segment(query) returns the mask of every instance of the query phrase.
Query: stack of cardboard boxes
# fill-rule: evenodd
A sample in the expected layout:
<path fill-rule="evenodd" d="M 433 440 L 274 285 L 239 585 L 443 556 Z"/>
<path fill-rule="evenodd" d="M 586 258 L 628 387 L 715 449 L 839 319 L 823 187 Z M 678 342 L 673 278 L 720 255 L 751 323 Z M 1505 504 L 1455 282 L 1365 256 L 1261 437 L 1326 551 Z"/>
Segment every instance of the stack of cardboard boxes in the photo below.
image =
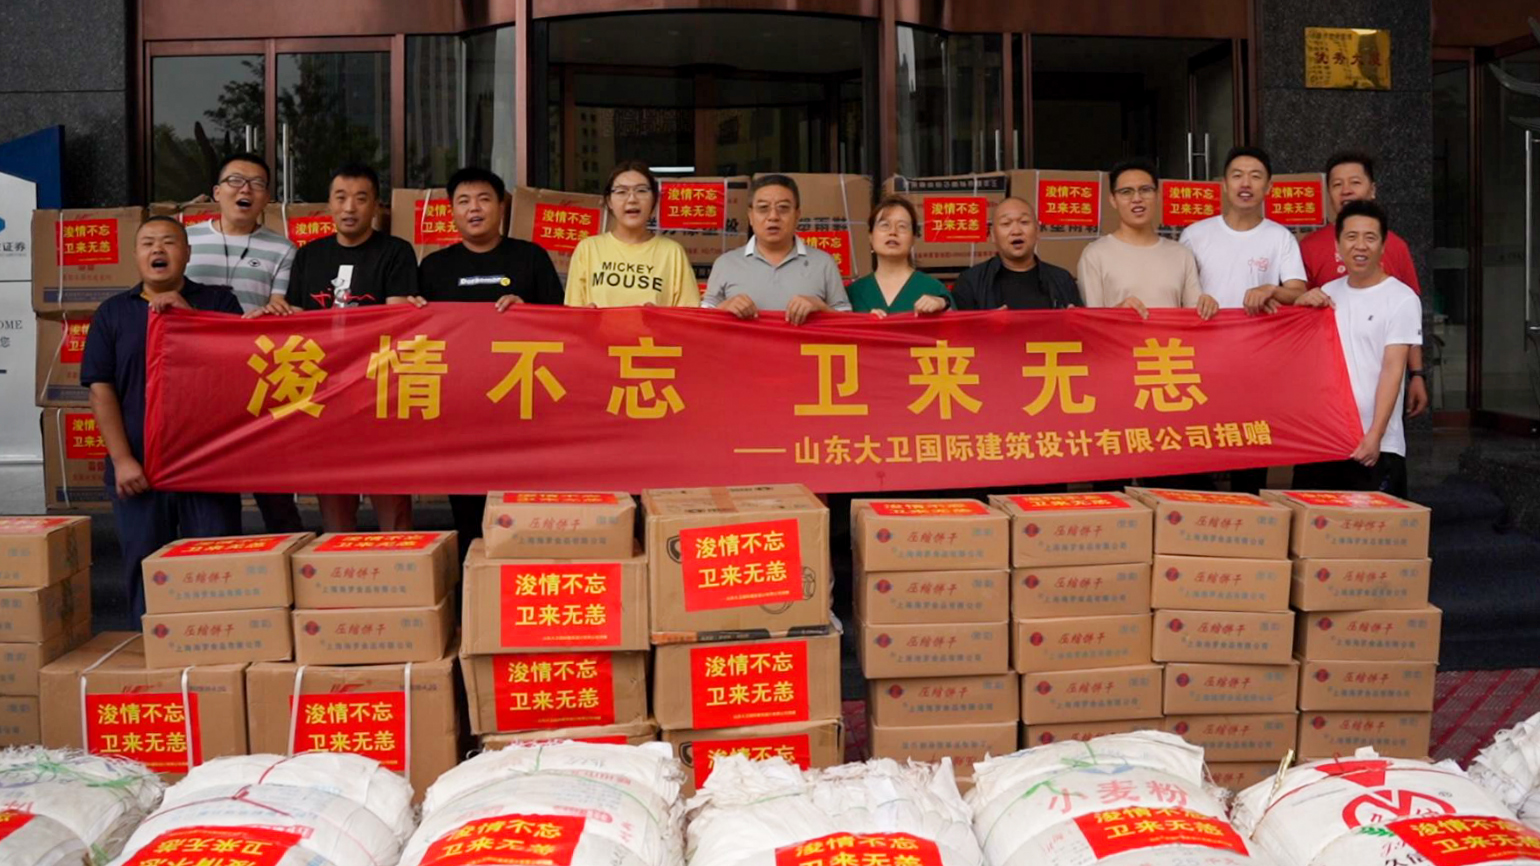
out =
<path fill-rule="evenodd" d="M 0 747 L 34 744 L 41 741 L 41 716 L 39 702 L 39 670 L 88 639 L 91 632 L 90 578 L 91 554 L 91 530 L 89 518 L 82 517 L 0 516 Z"/>
<path fill-rule="evenodd" d="M 1068 493 L 993 497 L 992 501 L 1011 516 L 1013 668 L 1021 677 L 1021 715 L 1026 747 L 1126 731 L 1160 727 L 1162 682 L 1160 667 L 1150 662 L 1150 571 L 1152 519 L 1150 508 L 1121 493 Z"/>
<path fill-rule="evenodd" d="M 471 729 L 488 748 L 516 741 L 565 738 L 618 743 L 654 740 L 656 729 L 647 712 L 648 613 L 646 560 L 637 549 L 635 538 L 636 504 L 629 494 L 617 492 L 545 492 L 494 491 L 488 495 L 483 521 L 483 538 L 473 543 L 466 560 L 461 663 L 469 700 Z"/>
<path fill-rule="evenodd" d="M 868 732 L 872 757 L 934 761 L 950 755 L 958 778 L 967 785 L 975 761 L 1016 750 L 1018 681 L 1010 672 L 1009 573 L 1009 525 L 1005 514 L 974 499 L 928 500 L 857 500 L 852 504 L 855 598 L 859 659 L 868 684 Z"/>
<path fill-rule="evenodd" d="M 840 710 L 840 636 L 830 617 L 829 511 L 801 484 L 748 487 L 648 490 L 643 493 L 651 606 L 651 638 L 655 648 L 653 710 L 664 737 L 687 768 L 687 789 L 702 784 L 720 755 L 741 754 L 757 760 L 778 756 L 805 768 L 833 766 L 843 761 L 843 729 Z"/>
<path fill-rule="evenodd" d="M 1296 652 L 1302 665 L 1298 698 L 1301 715 L 1297 751 L 1301 760 L 1352 754 L 1358 747 L 1371 746 L 1384 756 L 1427 757 L 1441 627 L 1441 611 L 1428 603 L 1431 562 L 1427 555 L 1431 514 L 1426 507 L 1384 494 L 1317 491 L 1264 491 L 1266 497 L 1289 508 L 1294 516 L 1290 545 L 1293 558 L 1291 600 L 1298 613 Z"/>

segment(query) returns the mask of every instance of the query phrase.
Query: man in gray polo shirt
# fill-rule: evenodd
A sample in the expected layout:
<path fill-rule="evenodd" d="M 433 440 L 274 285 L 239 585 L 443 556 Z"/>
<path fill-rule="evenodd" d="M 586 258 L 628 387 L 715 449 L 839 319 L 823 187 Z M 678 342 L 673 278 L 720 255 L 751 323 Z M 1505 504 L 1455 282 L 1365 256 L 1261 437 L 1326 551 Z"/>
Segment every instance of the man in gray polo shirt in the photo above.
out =
<path fill-rule="evenodd" d="M 702 306 L 727 311 L 742 319 L 754 319 L 760 310 L 783 311 L 788 322 L 799 326 L 814 312 L 852 311 L 835 259 L 820 250 L 808 246 L 794 234 L 800 217 L 800 197 L 794 180 L 784 175 L 765 175 L 751 183 L 750 220 L 753 234 L 746 246 L 722 254 L 713 265 Z"/>

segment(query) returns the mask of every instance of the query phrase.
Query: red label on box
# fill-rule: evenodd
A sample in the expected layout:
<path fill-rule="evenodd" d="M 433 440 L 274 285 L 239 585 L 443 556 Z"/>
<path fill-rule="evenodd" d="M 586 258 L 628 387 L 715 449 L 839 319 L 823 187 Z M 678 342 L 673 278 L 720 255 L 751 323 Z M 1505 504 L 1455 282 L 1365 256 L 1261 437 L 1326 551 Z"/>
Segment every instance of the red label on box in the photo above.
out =
<path fill-rule="evenodd" d="M 618 497 L 611 493 L 549 493 L 527 492 L 508 492 L 503 495 L 503 504 L 544 504 L 569 505 L 618 504 Z"/>
<path fill-rule="evenodd" d="M 89 317 L 83 320 L 64 322 L 64 331 L 58 354 L 58 360 L 65 364 L 78 364 L 82 362 L 90 321 Z"/>
<path fill-rule="evenodd" d="M 923 240 L 933 243 L 946 243 L 950 242 L 973 243 L 986 242 L 989 238 L 989 226 L 988 217 L 989 203 L 986 197 L 930 197 L 923 200 L 924 218 Z"/>
<path fill-rule="evenodd" d="M 272 551 L 286 541 L 291 540 L 291 535 L 271 535 L 197 539 L 182 542 L 160 554 L 163 557 L 180 557 L 262 552 Z"/>
<path fill-rule="evenodd" d="M 693 230 L 722 231 L 726 224 L 726 191 L 724 183 L 678 182 L 663 182 L 661 188 L 658 215 L 658 225 L 661 230 Z"/>
<path fill-rule="evenodd" d="M 415 550 L 426 549 L 441 537 L 441 533 L 365 533 L 361 534 L 340 534 L 326 540 L 315 548 L 313 552 L 361 552 Z"/>
<path fill-rule="evenodd" d="M 693 728 L 706 729 L 810 720 L 808 645 L 805 641 L 786 641 L 743 646 L 722 646 L 704 645 L 691 648 L 691 691 Z"/>
<path fill-rule="evenodd" d="M 317 215 L 306 217 L 291 217 L 286 220 L 288 239 L 297 247 L 301 247 L 311 242 L 336 233 L 335 223 L 330 216 Z"/>
<path fill-rule="evenodd" d="M 1152 489 L 1151 493 L 1163 499 L 1172 501 L 1219 505 L 1226 505 L 1260 507 L 1267 507 L 1265 502 L 1252 498 L 1245 494 Z"/>
<path fill-rule="evenodd" d="M 211 222 L 219 218 L 221 214 L 219 210 L 210 210 L 199 213 L 182 213 L 178 215 L 178 218 L 186 228 L 187 227 L 207 222 Z"/>
<path fill-rule="evenodd" d="M 1109 494 L 1093 493 L 1073 493 L 1069 494 L 1047 494 L 1010 497 L 1010 501 L 1023 510 L 1032 511 L 1096 510 L 1130 509 L 1134 506 L 1127 501 Z"/>
<path fill-rule="evenodd" d="M 794 519 L 680 530 L 683 593 L 686 610 L 693 612 L 800 600 L 804 597 L 798 521 Z"/>
<path fill-rule="evenodd" d="M 40 534 L 67 523 L 73 518 L 66 517 L 0 517 L 0 535 L 23 535 Z"/>
<path fill-rule="evenodd" d="M 565 653 L 493 656 L 492 668 L 497 729 L 510 731 L 561 727 L 610 725 L 615 723 L 613 671 L 611 653 Z"/>
<path fill-rule="evenodd" d="M 1161 184 L 1162 224 L 1173 227 L 1184 227 L 1221 213 L 1221 184 L 1217 182 L 1179 181 L 1166 181 Z"/>
<path fill-rule="evenodd" d="M 776 849 L 774 866 L 830 866 L 834 864 L 857 866 L 944 866 L 936 842 L 904 833 L 882 834 L 859 834 L 837 833 Z"/>
<path fill-rule="evenodd" d="M 1085 181 L 1040 179 L 1038 183 L 1038 218 L 1041 226 L 1099 227 L 1100 222 L 1100 181 Z"/>
<path fill-rule="evenodd" d="M 1335 507 L 1360 508 L 1394 508 L 1407 509 L 1410 505 L 1384 494 L 1373 492 L 1300 491 L 1299 491 L 1285 492 L 1287 497 L 1307 505 Z"/>
<path fill-rule="evenodd" d="M 500 602 L 501 606 L 500 641 L 503 647 L 540 648 L 614 645 L 622 639 L 622 566 L 618 563 L 563 563 L 539 565 L 502 565 L 501 570 Z"/>
<path fill-rule="evenodd" d="M 775 757 L 781 757 L 788 763 L 805 770 L 811 767 L 811 739 L 809 734 L 792 735 L 695 742 L 693 756 L 695 785 L 697 789 L 701 788 L 712 773 L 716 759 L 730 755 L 740 755 L 755 761 L 765 761 Z"/>
<path fill-rule="evenodd" d="M 1323 182 L 1317 181 L 1304 181 L 1275 182 L 1265 200 L 1266 218 L 1285 225 L 1310 226 L 1323 225 L 1325 221 Z"/>
<path fill-rule="evenodd" d="M 139 761 L 155 772 L 186 773 L 189 768 L 202 763 L 197 693 L 189 692 L 185 697 L 177 693 L 112 694 L 87 694 L 86 699 L 85 749 L 92 754 L 116 756 Z M 191 737 L 192 756 L 189 762 L 189 733 Z"/>
<path fill-rule="evenodd" d="M 0 811 L 0 842 L 9 836 L 28 824 L 32 818 L 32 814 L 11 810 Z"/>
<path fill-rule="evenodd" d="M 1516 821 L 1493 817 L 1426 817 L 1395 821 L 1385 825 L 1389 830 L 1434 866 L 1471 866 L 1484 863 L 1517 861 L 1532 862 L 1540 858 L 1540 835 Z"/>
<path fill-rule="evenodd" d="M 430 201 L 419 199 L 414 202 L 414 241 L 416 245 L 428 245 L 447 246 L 459 243 L 461 239 L 453 217 L 451 202 L 447 199 L 434 199 Z"/>
<path fill-rule="evenodd" d="M 544 204 L 536 204 L 533 229 L 533 240 L 548 251 L 571 253 L 582 239 L 598 233 L 600 224 L 600 210 L 593 208 Z"/>
<path fill-rule="evenodd" d="M 840 276 L 848 279 L 854 275 L 851 236 L 849 231 L 808 231 L 796 233 L 807 246 L 821 250 L 831 256 L 837 264 Z"/>
<path fill-rule="evenodd" d="M 508 814 L 471 821 L 441 837 L 430 846 L 420 862 L 420 866 L 480 866 L 484 864 L 516 864 L 520 866 L 570 866 L 584 829 L 586 818 L 577 816 L 534 814 Z"/>
<path fill-rule="evenodd" d="M 1078 816 L 1074 820 L 1098 861 L 1127 851 L 1167 846 L 1191 846 L 1230 851 L 1243 856 L 1250 856 L 1243 840 L 1230 824 L 1223 820 L 1180 808 L 1134 808 L 1092 813 Z"/>
<path fill-rule="evenodd" d="M 981 502 L 970 500 L 953 502 L 872 502 L 869 507 L 878 515 L 892 517 L 926 517 L 949 516 L 984 515 L 989 513 L 988 508 Z"/>
<path fill-rule="evenodd" d="M 237 866 L 277 866 L 288 852 L 299 844 L 302 835 L 284 830 L 250 825 L 237 826 L 195 826 L 175 829 L 157 836 L 125 862 L 123 866 Z"/>
<path fill-rule="evenodd" d="M 64 449 L 66 459 L 103 459 L 108 456 L 103 437 L 97 427 L 94 415 L 89 412 L 67 412 L 63 414 L 65 430 Z"/>
<path fill-rule="evenodd" d="M 402 691 L 308 694 L 301 697 L 291 745 L 291 752 L 317 751 L 351 753 L 373 759 L 392 771 L 405 772 L 408 731 L 406 725 L 406 694 Z"/>
<path fill-rule="evenodd" d="M 59 262 L 52 263 L 69 267 L 117 264 L 119 260 L 118 237 L 118 225 L 116 219 L 98 219 L 94 220 L 67 220 L 58 223 L 56 240 L 61 258 Z"/>

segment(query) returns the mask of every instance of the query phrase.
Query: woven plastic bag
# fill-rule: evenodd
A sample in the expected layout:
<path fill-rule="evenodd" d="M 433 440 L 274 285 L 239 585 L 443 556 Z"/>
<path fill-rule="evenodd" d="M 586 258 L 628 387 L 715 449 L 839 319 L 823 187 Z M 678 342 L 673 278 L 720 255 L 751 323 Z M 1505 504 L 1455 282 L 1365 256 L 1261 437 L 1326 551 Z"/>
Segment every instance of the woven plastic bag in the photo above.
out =
<path fill-rule="evenodd" d="M 1533 829 L 1540 829 L 1540 713 L 1509 729 L 1498 732 L 1493 742 L 1476 757 L 1469 768 L 1470 777 L 1515 812 L 1521 821 Z"/>
<path fill-rule="evenodd" d="M 83 752 L 26 747 L 0 751 L 0 841 L 0 864 L 102 864 L 116 856 L 136 827 L 161 801 L 163 786 L 159 777 L 140 763 L 122 759 L 90 755 Z"/>

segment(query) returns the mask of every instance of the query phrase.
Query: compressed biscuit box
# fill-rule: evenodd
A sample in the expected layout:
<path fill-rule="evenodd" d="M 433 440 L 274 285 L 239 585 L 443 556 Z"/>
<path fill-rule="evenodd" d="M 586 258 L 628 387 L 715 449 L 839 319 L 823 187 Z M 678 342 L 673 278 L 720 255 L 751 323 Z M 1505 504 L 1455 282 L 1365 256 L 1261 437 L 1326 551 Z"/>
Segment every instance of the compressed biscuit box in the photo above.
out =
<path fill-rule="evenodd" d="M 1300 665 L 1291 661 L 1287 664 L 1263 665 L 1216 663 L 1167 663 L 1164 672 L 1164 713 L 1168 715 L 1212 714 L 1291 713 L 1295 708 L 1300 685 Z"/>
<path fill-rule="evenodd" d="M 1014 569 L 1012 573 L 1011 596 L 1012 615 L 1017 619 L 1095 616 L 1146 613 L 1151 609 L 1151 567 L 1149 562 L 1133 563 L 1082 565 L 1055 565 Z"/>
<path fill-rule="evenodd" d="M 1163 677 L 1160 665 L 1148 664 L 1114 668 L 1023 674 L 1021 686 L 1021 720 L 1028 725 L 1101 721 L 1148 718 L 1162 714 Z"/>
<path fill-rule="evenodd" d="M 143 652 L 146 665 L 151 668 L 181 668 L 193 665 L 212 665 L 287 660 L 294 657 L 294 639 L 291 627 L 291 612 L 286 607 L 261 609 L 206 611 L 170 614 L 148 614 L 143 617 Z"/>
<path fill-rule="evenodd" d="M 90 312 L 105 300 L 138 284 L 140 277 L 134 255 L 134 238 L 145 218 L 145 209 L 137 207 L 55 210 L 39 209 L 32 213 L 32 308 L 39 313 Z"/>
<path fill-rule="evenodd" d="M 491 733 L 481 735 L 479 741 L 483 749 L 494 750 L 520 743 L 558 742 L 564 740 L 599 744 L 622 745 L 640 745 L 644 743 L 658 741 L 658 729 L 655 722 L 650 719 L 626 725 L 591 726 Z"/>
<path fill-rule="evenodd" d="M 1296 623 L 1295 651 L 1306 660 L 1401 661 L 1437 662 L 1441 633 L 1442 611 L 1430 605 L 1421 609 L 1405 610 L 1313 611 L 1299 614 Z"/>
<path fill-rule="evenodd" d="M 856 560 L 865 572 L 954 570 L 959 569 L 1004 569 L 1009 562 L 1009 521 L 1004 513 L 973 499 L 882 499 L 878 500 L 855 500 L 852 504 L 851 528 Z"/>
<path fill-rule="evenodd" d="M 855 613 L 858 619 L 867 624 L 973 623 L 999 620 L 1010 605 L 1011 589 L 1009 572 L 1003 569 L 891 572 L 867 572 L 856 575 Z"/>
<path fill-rule="evenodd" d="M 1107 616 L 1034 619 L 1016 619 L 1013 624 L 1013 669 L 1019 674 L 1139 665 L 1151 663 L 1151 617 L 1149 613 Z"/>
<path fill-rule="evenodd" d="M 955 677 L 930 677 L 868 681 L 867 703 L 869 716 L 873 722 L 890 727 L 965 724 L 975 722 L 1015 721 L 1019 715 L 1019 676 L 1012 674 L 992 675 Z"/>
<path fill-rule="evenodd" d="M 1126 494 L 1109 492 L 992 496 L 989 502 L 1009 516 L 1011 528 L 1011 564 L 1013 568 L 1071 565 L 1115 564 L 1148 562 L 1151 557 L 1153 514 L 1150 508 Z"/>
<path fill-rule="evenodd" d="M 1378 609 L 1419 609 L 1428 606 L 1431 577 L 1431 559 L 1339 559 L 1301 558 L 1293 560 L 1290 601 L 1294 608 L 1307 611 L 1332 611 Z"/>
<path fill-rule="evenodd" d="M 576 651 L 567 653 L 514 654 L 463 656 L 459 659 L 467 693 L 471 731 L 477 734 L 533 730 L 635 725 L 648 719 L 647 694 L 648 653 L 640 652 Z"/>
<path fill-rule="evenodd" d="M 1198 609 L 1214 611 L 1281 611 L 1289 608 L 1292 567 L 1288 559 L 1273 560 L 1230 557 L 1203 557 L 1160 554 L 1154 558 L 1151 603 L 1156 609 Z"/>
<path fill-rule="evenodd" d="M 665 645 L 655 648 L 653 691 L 653 713 L 660 727 L 667 730 L 693 730 L 840 719 L 840 634 L 833 633 L 814 637 Z"/>
<path fill-rule="evenodd" d="M 0 589 L 0 641 L 19 643 L 42 643 L 82 631 L 89 635 L 91 616 L 91 577 L 89 569 L 83 569 L 62 582 L 43 587 Z"/>
<path fill-rule="evenodd" d="M 306 609 L 357 607 L 432 607 L 446 597 L 459 576 L 457 534 L 452 531 L 434 532 L 329 533 L 316 538 L 293 552 L 290 564 L 295 607 Z"/>
<path fill-rule="evenodd" d="M 293 599 L 290 574 L 290 557 L 314 537 L 309 533 L 183 539 L 169 543 L 144 559 L 142 568 L 145 604 L 150 614 L 169 614 L 281 607 L 288 607 Z"/>
<path fill-rule="evenodd" d="M 454 610 L 446 595 L 437 604 L 418 607 L 369 607 L 326 609 L 300 609 L 285 613 L 293 620 L 294 660 L 303 665 L 362 665 L 430 662 L 443 656 L 454 635 Z"/>
<path fill-rule="evenodd" d="M 1289 611 L 1251 612 L 1161 609 L 1154 614 L 1152 655 L 1155 661 L 1266 664 L 1288 664 L 1293 656 L 1295 614 Z"/>
<path fill-rule="evenodd" d="M 1279 760 L 1295 747 L 1299 715 L 1293 711 L 1285 713 L 1209 715 L 1169 715 L 1164 719 L 1163 730 L 1183 736 L 1189 743 L 1204 748 L 1205 759 L 1217 762 L 1243 762 Z"/>
<path fill-rule="evenodd" d="M 490 559 L 554 559 L 584 561 L 629 559 L 633 553 L 636 507 L 635 500 L 625 492 L 564 492 L 494 491 L 488 494 L 482 526 L 485 556 Z"/>
<path fill-rule="evenodd" d="M 1006 673 L 1010 668 L 1011 626 L 1007 619 L 992 623 L 920 623 L 875 625 L 862 623 L 859 633 L 858 654 L 865 677 L 874 679 L 920 677 L 974 676 Z"/>
<path fill-rule="evenodd" d="M 1434 707 L 1436 666 L 1435 662 L 1397 661 L 1306 660 L 1302 663 L 1298 697 L 1299 709 L 1306 711 L 1420 712 Z"/>
<path fill-rule="evenodd" d="M 1184 491 L 1155 488 L 1128 488 L 1128 492 L 1155 511 L 1154 553 L 1209 557 L 1235 557 L 1276 560 L 1287 559 L 1289 550 L 1290 511 L 1282 505 L 1245 493 Z"/>
<path fill-rule="evenodd" d="M 1008 722 L 890 727 L 874 724 L 868 727 L 869 746 L 871 757 L 935 762 L 944 757 L 951 757 L 955 774 L 961 777 L 973 776 L 973 764 L 989 756 L 1007 755 L 1017 750 L 1019 723 L 1013 720 Z"/>
<path fill-rule="evenodd" d="M 64 632 L 50 639 L 36 642 L 0 643 L 0 696 L 37 696 L 39 692 L 39 673 L 44 666 L 80 645 L 91 637 L 91 623 L 87 607 L 86 615 L 69 624 Z"/>
<path fill-rule="evenodd" d="M 1233 792 L 1237 792 L 1271 779 L 1280 771 L 1279 761 L 1262 761 L 1260 762 L 1232 762 L 1226 763 L 1210 762 L 1205 765 L 1209 775 L 1214 784 Z"/>
<path fill-rule="evenodd" d="M 1289 551 L 1298 558 L 1377 559 L 1427 559 L 1432 512 L 1425 506 L 1379 492 L 1303 491 L 1271 491 L 1264 491 L 1268 499 L 1290 508 L 1294 515 Z"/>
<path fill-rule="evenodd" d="M 1064 741 L 1086 741 L 1102 736 L 1148 730 L 1162 730 L 1163 719 L 1157 715 L 1148 718 L 1104 721 L 1068 723 L 1050 723 L 1024 726 L 1023 747 L 1028 748 Z"/>
<path fill-rule="evenodd" d="M 31 746 L 42 742 L 40 699 L 35 696 L 4 695 L 0 697 L 0 748 Z"/>
<path fill-rule="evenodd" d="M 89 517 L 67 516 L 0 516 L 0 587 L 6 588 L 47 586 L 65 579 L 91 566 L 91 522 Z"/>
<path fill-rule="evenodd" d="M 661 739 L 673 747 L 675 756 L 686 768 L 685 793 L 690 794 L 699 789 L 709 777 L 716 761 L 723 756 L 736 754 L 758 761 L 778 757 L 802 769 L 831 767 L 844 763 L 843 724 L 837 719 L 705 730 L 664 731 Z"/>
<path fill-rule="evenodd" d="M 620 558 L 500 560 L 486 557 L 486 546 L 479 540 L 472 543 L 465 560 L 462 612 L 463 646 L 467 655 L 587 649 L 642 651 L 649 647 L 648 559 L 630 550 Z"/>
<path fill-rule="evenodd" d="M 1429 754 L 1433 713 L 1427 711 L 1402 713 L 1349 711 L 1345 712 L 1306 712 L 1301 715 L 1298 739 L 1298 757 L 1302 760 L 1325 758 L 1354 754 L 1358 748 L 1371 747 L 1383 757 L 1422 758 Z"/>

